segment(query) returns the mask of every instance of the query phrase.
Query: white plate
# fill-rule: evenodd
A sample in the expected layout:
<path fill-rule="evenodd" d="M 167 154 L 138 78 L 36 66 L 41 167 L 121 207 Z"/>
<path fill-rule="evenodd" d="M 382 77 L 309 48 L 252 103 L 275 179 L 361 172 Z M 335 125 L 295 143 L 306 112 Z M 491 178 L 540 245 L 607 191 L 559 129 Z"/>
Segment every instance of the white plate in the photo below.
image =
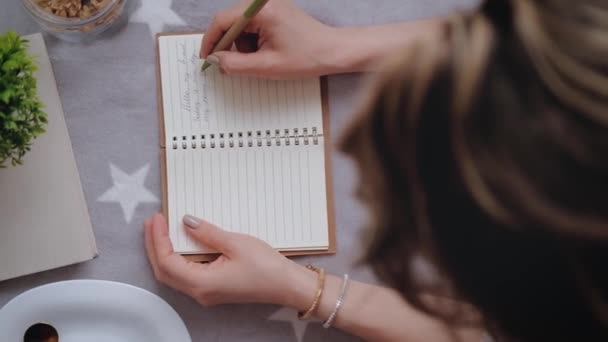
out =
<path fill-rule="evenodd" d="M 25 331 L 34 324 L 42 322 L 53 326 L 58 332 L 59 342 L 192 342 L 189 334 L 183 322 L 176 312 L 161 298 L 145 290 L 128 285 L 114 282 L 94 280 L 75 280 L 55 283 L 32 289 L 16 297 L 0 310 L 0 330 L 3 341 L 23 341 Z"/>

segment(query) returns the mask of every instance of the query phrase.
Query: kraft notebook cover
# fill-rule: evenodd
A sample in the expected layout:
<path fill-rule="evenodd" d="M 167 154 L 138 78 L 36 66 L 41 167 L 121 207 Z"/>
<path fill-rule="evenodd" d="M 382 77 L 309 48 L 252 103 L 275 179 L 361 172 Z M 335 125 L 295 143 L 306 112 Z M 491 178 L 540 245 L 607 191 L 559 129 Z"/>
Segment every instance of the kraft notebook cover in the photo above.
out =
<path fill-rule="evenodd" d="M 92 259 L 97 255 L 97 251 L 91 224 L 76 165 L 52 68 L 42 35 L 34 34 L 23 38 L 29 40 L 29 51 L 37 60 L 39 67 L 36 73 L 38 93 L 48 117 L 46 132 L 34 141 L 31 150 L 23 159 L 23 165 L 0 169 L 0 238 L 0 281 L 11 278 L 81 262 Z"/>
<path fill-rule="evenodd" d="M 163 210 L 168 219 L 170 235 L 175 250 L 193 260 L 209 260 L 217 252 L 190 239 L 181 221 L 184 214 L 191 214 L 207 220 L 224 229 L 248 234 L 258 237 L 286 255 L 334 254 L 336 250 L 326 79 L 316 79 L 277 81 L 222 74 L 216 67 L 201 73 L 198 55 L 203 34 L 179 34 L 161 34 L 157 36 L 157 65 Z"/>

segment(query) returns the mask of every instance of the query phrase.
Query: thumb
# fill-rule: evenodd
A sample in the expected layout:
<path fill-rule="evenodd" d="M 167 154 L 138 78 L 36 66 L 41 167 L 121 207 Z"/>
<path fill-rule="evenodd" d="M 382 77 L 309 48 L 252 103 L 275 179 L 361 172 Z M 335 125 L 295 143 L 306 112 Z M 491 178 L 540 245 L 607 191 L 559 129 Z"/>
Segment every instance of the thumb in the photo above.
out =
<path fill-rule="evenodd" d="M 207 59 L 211 64 L 216 63 L 226 74 L 235 74 L 247 76 L 266 77 L 271 76 L 271 69 L 269 66 L 276 64 L 277 56 L 273 53 L 269 51 L 260 51 L 252 53 L 244 53 L 236 51 L 220 51 L 212 54 Z"/>
<path fill-rule="evenodd" d="M 233 233 L 225 231 L 210 223 L 194 216 L 186 215 L 183 219 L 183 223 L 188 229 L 189 234 L 197 241 L 223 254 L 229 255 L 233 250 L 233 239 L 232 237 Z"/>

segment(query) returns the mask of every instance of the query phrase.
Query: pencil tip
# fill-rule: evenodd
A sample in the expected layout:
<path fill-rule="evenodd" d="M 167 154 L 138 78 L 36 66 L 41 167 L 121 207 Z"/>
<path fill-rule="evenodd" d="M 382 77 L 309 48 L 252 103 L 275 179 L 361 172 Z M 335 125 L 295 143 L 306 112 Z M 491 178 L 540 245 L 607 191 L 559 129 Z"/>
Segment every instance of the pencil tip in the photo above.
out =
<path fill-rule="evenodd" d="M 201 71 L 202 72 L 203 72 L 211 66 L 211 65 L 207 60 L 203 59 L 203 61 L 202 59 L 199 66 Z"/>

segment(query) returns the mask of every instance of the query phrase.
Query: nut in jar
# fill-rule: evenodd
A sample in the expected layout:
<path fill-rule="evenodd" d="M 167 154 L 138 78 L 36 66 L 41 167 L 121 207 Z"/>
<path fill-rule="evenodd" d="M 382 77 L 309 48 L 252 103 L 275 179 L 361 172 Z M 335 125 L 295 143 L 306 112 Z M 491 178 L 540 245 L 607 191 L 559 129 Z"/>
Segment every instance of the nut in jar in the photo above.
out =
<path fill-rule="evenodd" d="M 48 13 L 65 18 L 75 18 L 86 19 L 92 17 L 109 4 L 111 0 L 36 0 L 36 4 Z"/>

